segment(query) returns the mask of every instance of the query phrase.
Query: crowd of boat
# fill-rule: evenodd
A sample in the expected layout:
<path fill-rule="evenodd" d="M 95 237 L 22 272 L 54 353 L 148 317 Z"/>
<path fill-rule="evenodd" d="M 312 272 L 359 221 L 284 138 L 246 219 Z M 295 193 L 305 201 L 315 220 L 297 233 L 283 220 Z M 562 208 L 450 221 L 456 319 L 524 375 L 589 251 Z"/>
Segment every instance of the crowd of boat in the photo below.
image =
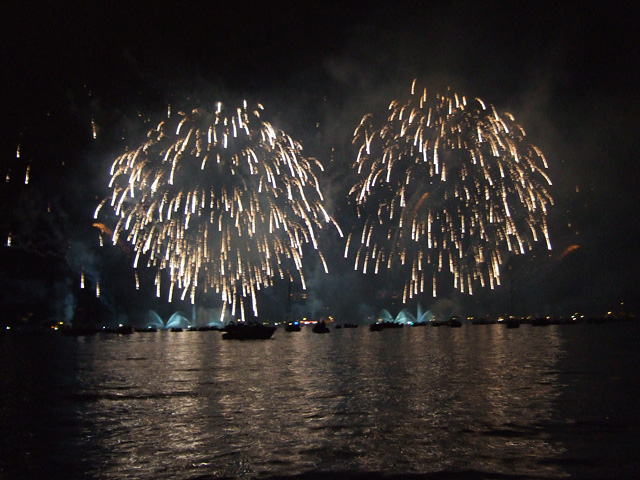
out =
<path fill-rule="evenodd" d="M 152 333 L 160 330 L 172 332 L 195 331 L 218 331 L 222 333 L 222 338 L 226 340 L 258 340 L 271 338 L 278 328 L 288 333 L 301 332 L 303 328 L 308 328 L 315 334 L 327 334 L 335 330 L 352 329 L 362 327 L 374 332 L 390 329 L 422 327 L 440 327 L 459 328 L 469 325 L 489 325 L 496 324 L 503 325 L 507 328 L 519 328 L 523 325 L 529 325 L 533 327 L 544 327 L 552 325 L 599 324 L 635 320 L 635 316 L 607 316 L 592 318 L 576 315 L 564 318 L 540 317 L 529 317 L 525 318 L 511 317 L 500 317 L 496 318 L 482 317 L 464 317 L 454 315 L 444 320 L 432 318 L 428 320 L 416 322 L 403 322 L 379 319 L 373 322 L 360 324 L 347 322 L 343 323 L 332 321 L 327 322 L 323 320 L 312 322 L 287 321 L 276 325 L 268 325 L 256 322 L 250 322 L 230 323 L 225 326 L 220 325 L 190 326 L 185 328 L 177 327 L 163 329 L 153 325 L 140 328 L 128 325 L 120 325 L 116 327 L 72 326 L 59 322 L 52 323 L 46 330 L 54 330 L 68 336 L 82 336 L 99 334 L 109 334 L 128 335 L 136 332 L 143 333 Z"/>

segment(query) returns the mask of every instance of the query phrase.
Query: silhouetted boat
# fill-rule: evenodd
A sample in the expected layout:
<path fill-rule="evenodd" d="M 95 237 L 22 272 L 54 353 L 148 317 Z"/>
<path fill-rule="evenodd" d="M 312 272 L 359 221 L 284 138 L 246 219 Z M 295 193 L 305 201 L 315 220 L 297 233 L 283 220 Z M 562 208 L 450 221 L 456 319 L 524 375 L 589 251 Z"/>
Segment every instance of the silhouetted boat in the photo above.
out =
<path fill-rule="evenodd" d="M 370 331 L 380 331 L 385 329 L 396 328 L 402 328 L 404 324 L 397 322 L 392 322 L 385 321 L 381 322 L 378 322 L 370 325 L 369 327 Z"/>
<path fill-rule="evenodd" d="M 507 319 L 505 322 L 507 328 L 519 328 L 520 326 L 520 321 L 516 319 Z"/>
<path fill-rule="evenodd" d="M 276 329 L 276 327 L 269 326 L 257 323 L 241 323 L 239 324 L 231 323 L 224 328 L 222 338 L 226 340 L 262 340 L 271 338 Z"/>
<path fill-rule="evenodd" d="M 324 333 L 328 333 L 331 331 L 330 330 L 326 325 L 324 321 L 319 321 L 321 322 L 316 323 L 312 328 L 313 333 L 317 333 L 320 334 Z"/>
<path fill-rule="evenodd" d="M 294 322 L 292 323 L 287 323 L 285 327 L 285 331 L 290 332 L 297 332 L 301 331 L 301 328 L 298 322 Z"/>
<path fill-rule="evenodd" d="M 454 328 L 458 328 L 462 326 L 462 323 L 460 317 L 456 315 L 457 316 L 453 316 L 449 319 L 448 324 L 449 326 Z"/>
<path fill-rule="evenodd" d="M 140 332 L 157 332 L 158 330 L 157 328 L 152 326 L 148 326 L 148 327 L 138 330 Z"/>
<path fill-rule="evenodd" d="M 181 332 L 184 330 L 180 327 L 174 327 L 170 329 L 170 332 Z"/>

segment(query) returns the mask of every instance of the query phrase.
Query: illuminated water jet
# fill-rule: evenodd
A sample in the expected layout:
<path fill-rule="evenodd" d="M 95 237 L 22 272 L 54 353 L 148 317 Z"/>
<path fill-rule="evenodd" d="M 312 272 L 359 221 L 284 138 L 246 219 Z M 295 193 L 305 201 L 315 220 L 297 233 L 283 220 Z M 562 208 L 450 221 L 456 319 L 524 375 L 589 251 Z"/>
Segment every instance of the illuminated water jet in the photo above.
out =
<path fill-rule="evenodd" d="M 407 308 L 403 308 L 395 317 L 386 309 L 381 310 L 376 318 L 376 322 L 386 322 L 399 323 L 405 325 L 413 325 L 417 323 L 425 323 L 433 321 L 435 317 L 430 310 L 423 312 L 422 307 L 418 303 L 417 312 L 415 315 Z"/>

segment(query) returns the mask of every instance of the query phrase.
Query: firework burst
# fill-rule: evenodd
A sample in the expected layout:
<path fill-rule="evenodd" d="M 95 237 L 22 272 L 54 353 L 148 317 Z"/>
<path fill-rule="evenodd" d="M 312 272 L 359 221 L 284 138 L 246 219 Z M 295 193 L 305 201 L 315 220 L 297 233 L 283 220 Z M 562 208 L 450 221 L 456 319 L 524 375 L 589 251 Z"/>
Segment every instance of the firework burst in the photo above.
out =
<path fill-rule="evenodd" d="M 170 302 L 177 289 L 183 300 L 187 295 L 194 303 L 197 291 L 203 294 L 214 291 L 221 296 L 225 306 L 231 305 L 231 315 L 245 317 L 243 297 L 252 299 L 253 313 L 257 315 L 256 291 L 272 285 L 274 278 L 293 280 L 292 272 L 297 272 L 304 288 L 302 269 L 303 244 L 311 243 L 325 262 L 317 242 L 318 230 L 328 223 L 337 226 L 323 206 L 323 199 L 316 172 L 323 168 L 317 160 L 302 156 L 302 146 L 261 118 L 263 106 L 248 108 L 246 100 L 241 107 L 227 112 L 219 102 L 213 113 L 198 109 L 172 117 L 169 109 L 166 119 L 149 132 L 143 144 L 119 156 L 112 165 L 110 188 L 113 194 L 99 205 L 95 213 L 96 219 L 103 205 L 111 205 L 118 219 L 111 236 L 115 245 L 123 235 L 135 251 L 134 269 L 143 261 L 156 269 L 156 285 L 159 296 L 162 271 L 168 272 Z"/>
<path fill-rule="evenodd" d="M 345 251 L 345 258 L 352 243 L 356 251 L 355 269 L 365 272 L 400 265 L 407 273 L 403 301 L 429 289 L 435 298 L 438 273 L 447 270 L 453 275 L 454 288 L 472 294 L 474 285 L 495 287 L 500 284 L 500 268 L 508 251 L 523 254 L 532 249 L 535 242 L 543 242 L 551 249 L 546 218 L 553 201 L 545 186 L 552 183 L 545 171 L 548 167 L 542 151 L 526 142 L 524 129 L 514 122 L 512 114 L 503 112 L 477 98 L 470 101 L 448 90 L 444 95 L 427 96 L 427 89 L 416 94 L 414 81 L 408 102 L 392 101 L 387 118 L 378 123 L 372 114 L 365 115 L 355 132 L 353 142 L 360 148 L 355 163 L 359 179 L 350 192 L 364 221 L 362 231 L 350 234 Z"/>

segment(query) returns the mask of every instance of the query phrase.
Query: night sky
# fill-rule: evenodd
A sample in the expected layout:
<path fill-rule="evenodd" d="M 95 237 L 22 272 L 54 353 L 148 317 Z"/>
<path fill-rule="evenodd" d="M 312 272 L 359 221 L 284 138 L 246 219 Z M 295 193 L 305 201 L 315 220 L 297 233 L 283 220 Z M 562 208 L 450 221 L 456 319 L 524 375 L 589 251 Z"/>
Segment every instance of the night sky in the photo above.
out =
<path fill-rule="evenodd" d="M 85 271 L 88 285 L 99 278 L 103 292 L 96 308 L 131 316 L 148 308 L 175 310 L 181 305 L 159 306 L 149 291 L 134 292 L 131 256 L 125 246 L 98 248 L 98 231 L 92 226 L 94 208 L 107 194 L 111 161 L 128 146 L 137 146 L 150 126 L 166 115 L 167 106 L 177 109 L 211 105 L 217 100 L 234 104 L 245 98 L 262 103 L 272 122 L 302 143 L 306 153 L 324 163 L 323 186 L 329 209 L 346 232 L 352 227 L 352 208 L 345 199 L 357 150 L 351 143 L 353 133 L 364 113 L 384 113 L 391 100 L 407 96 L 414 78 L 433 92 L 451 89 L 472 98 L 479 97 L 512 115 L 547 157 L 555 205 L 548 218 L 553 250 L 515 259 L 504 267 L 503 286 L 494 291 L 478 291 L 472 297 L 444 288 L 436 300 L 425 294 L 420 303 L 441 313 L 567 315 L 577 311 L 593 316 L 612 310 L 637 312 L 640 305 L 639 205 L 639 140 L 638 9 L 633 2 L 432 2 L 161 2 L 9 2 L 0 7 L 3 92 L 1 142 L 2 173 L 8 178 L 2 185 L 0 298 L 10 321 L 32 314 L 33 322 L 61 314 L 66 306 L 83 301 L 78 287 L 80 271 Z M 314 256 L 304 257 L 309 296 L 299 311 L 315 316 L 330 314 L 346 320 L 386 308 L 396 313 L 402 307 L 392 295 L 401 284 L 392 272 L 373 278 L 353 271 L 353 259 L 342 260 L 344 240 L 329 232 L 322 239 L 331 274 L 325 275 Z M 275 320 L 282 315 L 286 285 L 280 284 L 260 296 L 265 316 Z"/>

